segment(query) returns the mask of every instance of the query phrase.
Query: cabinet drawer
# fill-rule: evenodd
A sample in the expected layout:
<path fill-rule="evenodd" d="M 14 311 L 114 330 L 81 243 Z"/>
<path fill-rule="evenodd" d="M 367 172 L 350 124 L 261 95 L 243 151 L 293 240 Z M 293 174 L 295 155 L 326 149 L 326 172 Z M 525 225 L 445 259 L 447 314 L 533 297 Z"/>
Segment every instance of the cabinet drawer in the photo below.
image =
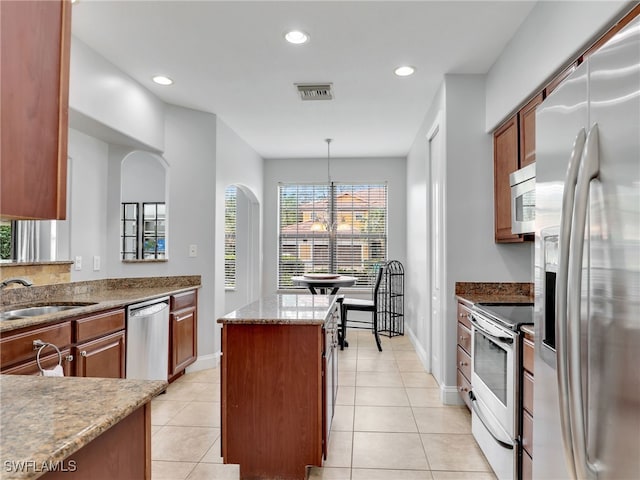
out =
<path fill-rule="evenodd" d="M 532 459 L 527 452 L 523 452 L 522 459 L 522 480 L 533 480 L 532 469 Z"/>
<path fill-rule="evenodd" d="M 533 417 L 526 412 L 523 412 L 523 429 L 522 440 L 523 448 L 527 451 L 532 458 L 533 455 Z"/>
<path fill-rule="evenodd" d="M 464 375 L 467 379 L 471 379 L 471 358 L 463 349 L 458 346 L 457 351 L 457 367 Z"/>
<path fill-rule="evenodd" d="M 13 366 L 2 371 L 2 374 L 25 375 L 40 375 L 40 371 L 35 358 L 33 360 Z M 64 376 L 68 376 L 72 375 L 72 362 L 73 358 L 70 354 L 69 348 L 61 350 L 63 372 Z M 54 352 L 53 354 L 41 355 L 40 364 L 44 369 L 53 369 L 58 364 L 59 360 L 58 354 Z M 46 349 L 43 353 L 48 353 L 51 349 Z"/>
<path fill-rule="evenodd" d="M 533 415 L 533 399 L 534 379 L 526 370 L 523 374 L 523 406 L 529 413 Z"/>
<path fill-rule="evenodd" d="M 196 293 L 196 290 L 185 292 L 170 296 L 170 310 L 174 311 L 190 307 L 196 307 L 197 300 Z"/>
<path fill-rule="evenodd" d="M 469 319 L 467 315 L 471 313 L 471 310 L 463 304 L 460 302 L 458 302 L 457 313 L 457 317 L 458 321 L 464 325 L 469 329 L 471 329 L 471 324 Z"/>
<path fill-rule="evenodd" d="M 471 385 L 470 383 L 461 372 L 458 368 L 457 373 L 457 385 L 459 393 L 461 397 L 469 409 L 471 409 L 471 405 L 468 393 L 471 389 Z"/>
<path fill-rule="evenodd" d="M 125 328 L 125 314 L 123 310 L 106 312 L 84 318 L 73 320 L 74 328 L 75 342 L 81 342 L 102 336 Z"/>
<path fill-rule="evenodd" d="M 71 326 L 69 321 L 30 330 L 0 339 L 0 365 L 2 368 L 28 360 L 35 359 L 37 353 L 33 346 L 33 340 L 39 340 L 56 345 L 60 349 L 67 347 L 71 342 Z"/>
<path fill-rule="evenodd" d="M 462 324 L 463 323 L 458 322 L 457 331 L 458 345 L 461 347 L 469 354 L 471 353 L 471 331 Z"/>
<path fill-rule="evenodd" d="M 524 338 L 523 343 L 523 364 L 525 369 L 533 375 L 534 371 L 534 343 Z"/>

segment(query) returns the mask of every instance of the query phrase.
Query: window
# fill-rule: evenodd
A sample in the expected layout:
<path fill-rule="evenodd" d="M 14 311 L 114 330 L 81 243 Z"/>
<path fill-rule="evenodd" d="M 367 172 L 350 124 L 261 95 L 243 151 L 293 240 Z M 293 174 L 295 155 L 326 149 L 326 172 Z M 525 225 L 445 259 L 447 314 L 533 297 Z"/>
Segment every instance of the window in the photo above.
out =
<path fill-rule="evenodd" d="M 358 278 L 357 287 L 372 286 L 377 266 L 386 261 L 387 243 L 387 188 L 385 184 L 366 185 L 362 184 L 332 184 L 306 184 L 302 185 L 284 184 L 279 185 L 279 225 L 278 288 L 289 288 L 294 286 L 290 277 L 312 272 L 327 272 L 351 275 Z"/>
<path fill-rule="evenodd" d="M 225 191 L 225 288 L 232 289 L 236 287 L 236 224 L 237 202 L 237 187 L 233 186 L 229 186 Z"/>

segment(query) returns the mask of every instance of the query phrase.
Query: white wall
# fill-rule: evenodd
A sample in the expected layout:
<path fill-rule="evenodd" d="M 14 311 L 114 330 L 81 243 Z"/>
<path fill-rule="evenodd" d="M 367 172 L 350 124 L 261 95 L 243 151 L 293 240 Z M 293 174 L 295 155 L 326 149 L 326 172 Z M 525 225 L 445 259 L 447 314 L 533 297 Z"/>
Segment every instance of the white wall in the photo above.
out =
<path fill-rule="evenodd" d="M 486 95 L 486 114 L 485 127 L 486 131 L 492 131 L 505 119 L 545 84 L 547 80 L 562 69 L 570 59 L 574 58 L 605 31 L 611 23 L 630 7 L 633 2 L 608 0 L 610 1 L 539 1 L 487 74 Z"/>
<path fill-rule="evenodd" d="M 73 129 L 69 129 L 68 153 L 70 158 L 69 165 L 70 172 L 68 220 L 59 224 L 60 228 L 69 228 L 69 255 L 60 258 L 73 260 L 78 256 L 82 257 L 82 270 L 77 270 L 72 266 L 71 281 L 83 281 L 103 278 L 107 253 L 107 223 L 106 219 L 107 203 L 107 174 L 108 144 Z M 93 256 L 100 256 L 102 265 L 99 271 L 93 271 Z"/>
<path fill-rule="evenodd" d="M 331 176 L 333 181 L 344 183 L 372 183 L 387 182 L 388 188 L 388 260 L 400 260 L 406 267 L 406 230 L 407 226 L 406 205 L 406 161 L 402 158 L 331 158 Z M 263 294 L 271 294 L 277 291 L 278 201 L 278 182 L 286 183 L 327 182 L 327 158 L 316 159 L 265 159 L 264 184 L 264 231 Z"/>
<path fill-rule="evenodd" d="M 430 311 L 430 301 L 431 281 L 428 263 L 428 251 L 430 247 L 427 222 L 431 191 L 429 180 L 428 157 L 428 144 L 427 133 L 439 116 L 441 123 L 441 134 L 446 137 L 445 85 L 443 82 L 426 114 L 407 157 L 407 177 L 406 181 L 407 199 L 406 204 L 407 218 L 412 219 L 407 224 L 407 262 L 405 270 L 405 326 L 408 334 L 413 336 L 417 352 L 426 366 L 429 362 L 431 340 Z M 444 154 L 446 157 L 446 144 Z"/>
<path fill-rule="evenodd" d="M 69 95 L 70 123 L 73 128 L 81 129 L 92 136 L 116 143 L 145 146 L 152 150 L 160 151 L 164 149 L 164 103 L 148 90 L 124 73 L 77 38 L 72 36 L 70 63 L 70 84 Z"/>
<path fill-rule="evenodd" d="M 495 244 L 494 239 L 493 170 L 492 136 L 484 132 L 485 106 L 484 99 L 485 77 L 478 75 L 446 75 L 444 82 L 428 111 L 407 158 L 407 217 L 411 219 L 407 232 L 407 294 L 406 320 L 418 352 L 426 366 L 431 355 L 430 294 L 431 288 L 427 253 L 429 246 L 427 216 L 430 206 L 431 187 L 428 176 L 427 133 L 439 116 L 445 139 L 445 202 L 443 242 L 445 255 L 440 315 L 443 335 L 442 343 L 444 363 L 443 392 L 454 392 L 449 398 L 455 401 L 456 369 L 456 318 L 455 283 L 462 281 L 493 282 L 532 282 L 532 244 Z"/>
<path fill-rule="evenodd" d="M 253 149 L 222 121 L 217 119 L 216 180 L 216 229 L 218 233 L 215 244 L 216 258 L 220 260 L 216 265 L 216 284 L 224 287 L 224 198 L 226 188 L 231 184 L 239 187 L 238 197 L 237 252 L 237 285 L 234 291 L 217 290 L 216 303 L 216 314 L 220 316 L 259 298 L 261 291 L 262 265 L 262 219 L 263 197 L 263 160 Z"/>

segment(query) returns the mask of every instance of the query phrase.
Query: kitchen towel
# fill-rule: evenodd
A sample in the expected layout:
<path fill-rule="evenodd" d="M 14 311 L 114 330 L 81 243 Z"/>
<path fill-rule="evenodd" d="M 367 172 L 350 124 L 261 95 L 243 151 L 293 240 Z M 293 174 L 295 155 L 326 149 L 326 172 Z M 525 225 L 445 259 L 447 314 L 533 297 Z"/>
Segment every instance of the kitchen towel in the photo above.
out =
<path fill-rule="evenodd" d="M 52 369 L 43 369 L 41 370 L 41 374 L 42 376 L 53 377 L 62 377 L 64 376 L 63 369 L 61 365 L 57 365 Z"/>

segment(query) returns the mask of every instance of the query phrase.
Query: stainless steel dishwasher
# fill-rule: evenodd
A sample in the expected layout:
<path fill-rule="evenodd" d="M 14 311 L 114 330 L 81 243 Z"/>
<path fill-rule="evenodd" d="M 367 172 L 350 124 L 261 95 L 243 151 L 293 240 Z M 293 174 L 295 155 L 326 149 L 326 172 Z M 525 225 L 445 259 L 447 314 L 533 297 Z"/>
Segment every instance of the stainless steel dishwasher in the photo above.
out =
<path fill-rule="evenodd" d="M 126 371 L 126 379 L 168 380 L 169 323 L 169 297 L 164 297 L 132 305 L 127 308 Z"/>

